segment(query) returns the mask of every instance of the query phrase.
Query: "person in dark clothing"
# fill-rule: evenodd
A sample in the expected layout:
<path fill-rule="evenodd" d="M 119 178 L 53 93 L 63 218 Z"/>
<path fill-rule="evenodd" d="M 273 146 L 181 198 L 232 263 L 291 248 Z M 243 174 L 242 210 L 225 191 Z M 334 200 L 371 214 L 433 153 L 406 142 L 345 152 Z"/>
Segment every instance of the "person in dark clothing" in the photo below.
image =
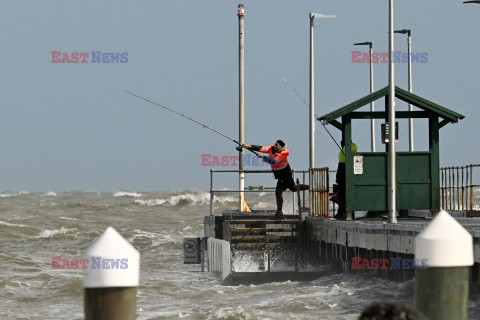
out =
<path fill-rule="evenodd" d="M 346 160 L 345 156 L 346 154 L 345 147 L 345 143 L 342 139 L 341 143 L 342 149 L 339 154 L 339 158 L 337 171 L 336 176 L 336 183 L 338 186 L 337 205 L 338 203 L 339 207 L 337 214 L 333 217 L 336 219 L 340 219 L 344 220 L 347 218 L 346 213 L 346 166 L 345 162 Z M 351 145 L 351 152 L 357 152 L 357 148 L 356 144 L 352 142 Z"/>
<path fill-rule="evenodd" d="M 290 153 L 288 149 L 285 148 L 285 143 L 281 140 L 277 140 L 273 146 L 244 145 L 242 146 L 254 151 L 258 151 L 270 154 L 264 157 L 264 161 L 269 162 L 271 166 L 274 175 L 277 180 L 276 191 L 276 196 L 277 208 L 275 218 L 279 219 L 283 218 L 283 192 L 287 189 L 293 191 L 297 191 L 297 187 L 293 179 L 292 171 L 287 159 Z M 303 185 L 299 185 L 300 190 L 308 190 L 310 186 L 301 184 Z"/>

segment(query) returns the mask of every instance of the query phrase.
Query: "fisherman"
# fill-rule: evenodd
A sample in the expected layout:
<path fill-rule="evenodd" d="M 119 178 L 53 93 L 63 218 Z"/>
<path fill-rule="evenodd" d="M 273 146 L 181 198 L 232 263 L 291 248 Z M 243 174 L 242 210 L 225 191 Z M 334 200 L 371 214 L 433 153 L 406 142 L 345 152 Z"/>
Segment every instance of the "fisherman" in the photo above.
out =
<path fill-rule="evenodd" d="M 341 143 L 342 149 L 338 156 L 338 166 L 336 176 L 336 182 L 338 186 L 338 190 L 337 203 L 339 206 L 338 213 L 333 217 L 336 219 L 346 220 L 346 167 L 345 163 L 346 159 L 346 154 L 345 143 L 342 139 Z M 357 145 L 352 142 L 351 145 L 351 149 L 352 153 L 357 152 Z"/>
<path fill-rule="evenodd" d="M 288 162 L 287 158 L 290 154 L 289 150 L 285 148 L 285 143 L 281 140 L 277 140 L 273 146 L 243 145 L 242 146 L 251 150 L 267 153 L 270 155 L 262 157 L 264 161 L 270 163 L 274 176 L 278 181 L 276 187 L 276 193 L 277 210 L 274 219 L 283 219 L 283 213 L 282 209 L 283 205 L 283 192 L 287 189 L 293 191 L 297 191 L 297 188 L 293 179 L 291 168 Z M 301 184 L 299 186 L 299 190 L 308 190 L 310 186 Z"/>

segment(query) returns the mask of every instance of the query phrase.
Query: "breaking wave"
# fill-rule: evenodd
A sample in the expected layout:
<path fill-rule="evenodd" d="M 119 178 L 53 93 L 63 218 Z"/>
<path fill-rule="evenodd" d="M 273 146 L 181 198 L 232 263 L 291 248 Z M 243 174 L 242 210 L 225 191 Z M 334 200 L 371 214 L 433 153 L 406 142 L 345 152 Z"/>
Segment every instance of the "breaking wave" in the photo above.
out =
<path fill-rule="evenodd" d="M 31 226 L 23 224 L 10 223 L 5 221 L 0 220 L 0 225 L 3 225 L 11 227 L 28 228 L 35 228 L 36 230 L 36 227 Z"/>
<path fill-rule="evenodd" d="M 15 197 L 26 194 L 28 194 L 30 193 L 26 191 L 22 191 L 20 192 L 5 192 L 1 194 L 0 193 L 0 198 L 6 198 Z"/>
<path fill-rule="evenodd" d="M 49 238 L 53 237 L 57 235 L 65 235 L 65 234 L 74 232 L 74 233 L 78 232 L 76 228 L 69 228 L 61 227 L 60 229 L 56 229 L 50 230 L 48 229 L 41 231 L 37 238 Z"/>
<path fill-rule="evenodd" d="M 138 198 L 143 196 L 144 195 L 135 192 L 119 191 L 118 191 L 114 193 L 113 197 L 131 197 Z"/>
<path fill-rule="evenodd" d="M 271 209 L 274 208 L 274 205 L 266 202 L 257 202 L 259 203 L 254 203 L 251 205 L 252 209 L 259 210 Z M 250 203 L 246 202 L 250 205 Z"/>
<path fill-rule="evenodd" d="M 206 192 L 198 194 L 189 193 L 172 196 L 168 198 L 164 199 L 149 199 L 145 200 L 139 199 L 135 200 L 136 205 L 137 204 L 149 206 L 166 205 L 170 206 L 187 205 L 206 205 L 210 204 L 210 194 Z M 213 201 L 216 203 L 222 204 L 230 202 L 238 202 L 238 200 L 233 197 L 225 196 L 227 197 L 220 197 L 216 196 Z"/>

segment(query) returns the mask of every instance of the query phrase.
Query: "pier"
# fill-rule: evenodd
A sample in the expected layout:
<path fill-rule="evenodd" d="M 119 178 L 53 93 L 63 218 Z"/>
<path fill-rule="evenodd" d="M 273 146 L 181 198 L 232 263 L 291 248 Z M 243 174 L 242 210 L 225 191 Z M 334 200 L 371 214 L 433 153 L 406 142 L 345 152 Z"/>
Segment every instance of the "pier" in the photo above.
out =
<path fill-rule="evenodd" d="M 395 281 L 405 281 L 413 278 L 415 270 L 424 267 L 428 267 L 428 261 L 415 260 L 414 253 L 415 238 L 427 225 L 432 220 L 428 218 L 399 219 L 398 224 L 388 224 L 384 219 L 362 219 L 354 221 L 340 221 L 333 219 L 306 217 L 305 223 L 306 237 L 306 244 L 310 253 L 309 257 L 318 263 L 332 263 L 342 271 L 349 273 L 357 273 L 376 272 L 380 275 Z M 480 253 L 480 218 L 455 218 L 472 235 L 474 243 L 474 264 L 471 269 L 470 282 L 472 293 L 478 293 Z M 373 259 L 385 259 L 389 262 L 382 264 L 372 265 Z M 426 262 L 426 266 L 422 266 L 422 262 Z"/>
<path fill-rule="evenodd" d="M 356 220 L 342 221 L 331 218 L 317 217 L 306 215 L 301 225 L 298 216 L 290 215 L 284 220 L 272 220 L 273 212 L 264 211 L 247 214 L 232 210 L 227 210 L 220 216 L 205 216 L 205 236 L 223 244 L 223 250 L 216 250 L 208 253 L 207 263 L 210 271 L 219 272 L 227 284 L 252 283 L 287 280 L 308 280 L 320 277 L 323 273 L 303 270 L 301 266 L 307 263 L 311 266 L 331 265 L 341 272 L 356 274 L 361 273 L 372 273 L 393 281 L 407 281 L 413 278 L 417 269 L 428 267 L 428 262 L 414 256 L 415 237 L 428 225 L 432 218 L 425 212 L 413 211 L 409 218 L 399 219 L 397 224 L 390 224 L 383 218 L 376 219 L 362 218 Z M 480 240 L 480 218 L 466 218 L 464 214 L 453 213 L 459 223 L 472 235 L 474 243 L 474 264 L 471 268 L 470 277 L 470 288 L 473 295 L 479 293 Z M 246 254 L 259 259 L 259 269 L 254 271 L 236 271 L 233 263 L 237 254 Z M 290 263 L 290 270 L 278 271 L 270 267 L 270 260 L 279 255 Z M 208 248 L 213 251 L 212 243 Z"/>

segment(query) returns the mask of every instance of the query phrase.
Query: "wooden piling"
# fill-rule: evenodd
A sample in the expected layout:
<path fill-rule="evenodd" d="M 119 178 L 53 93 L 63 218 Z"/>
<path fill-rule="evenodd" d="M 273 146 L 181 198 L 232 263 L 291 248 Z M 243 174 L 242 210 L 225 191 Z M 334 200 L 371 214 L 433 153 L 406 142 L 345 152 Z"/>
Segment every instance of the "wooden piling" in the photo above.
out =
<path fill-rule="evenodd" d="M 429 319 L 442 320 L 466 320 L 468 316 L 469 274 L 469 267 L 474 264 L 473 255 L 473 240 L 471 235 L 453 218 L 445 211 L 441 211 L 436 217 L 415 239 L 415 258 L 424 263 L 424 267 L 416 270 L 415 283 L 415 304 L 417 309 L 426 315 Z"/>

